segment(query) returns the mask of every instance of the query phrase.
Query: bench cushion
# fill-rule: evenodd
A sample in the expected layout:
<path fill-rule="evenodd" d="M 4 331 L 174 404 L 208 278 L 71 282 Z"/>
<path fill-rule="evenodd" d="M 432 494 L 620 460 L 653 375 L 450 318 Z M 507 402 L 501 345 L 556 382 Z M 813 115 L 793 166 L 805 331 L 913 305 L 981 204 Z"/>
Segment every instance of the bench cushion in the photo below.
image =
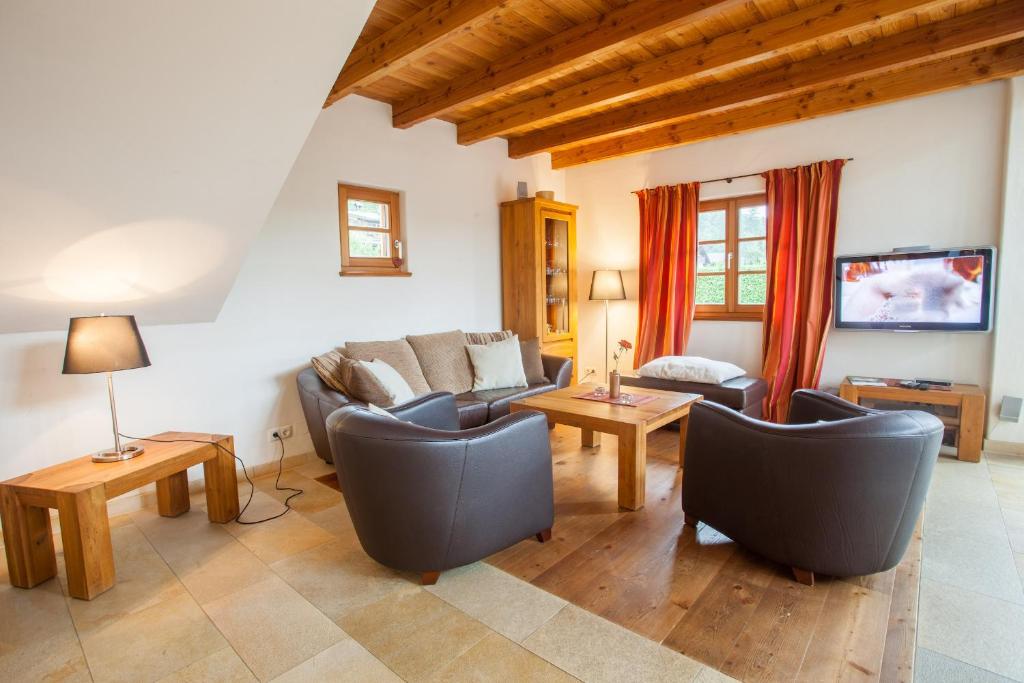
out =
<path fill-rule="evenodd" d="M 762 416 L 762 400 L 767 392 L 767 382 L 761 378 L 744 376 L 728 380 L 720 384 L 712 384 L 643 377 L 632 377 L 622 376 L 621 385 L 680 392 L 700 394 L 707 400 L 724 405 L 759 420 Z"/>

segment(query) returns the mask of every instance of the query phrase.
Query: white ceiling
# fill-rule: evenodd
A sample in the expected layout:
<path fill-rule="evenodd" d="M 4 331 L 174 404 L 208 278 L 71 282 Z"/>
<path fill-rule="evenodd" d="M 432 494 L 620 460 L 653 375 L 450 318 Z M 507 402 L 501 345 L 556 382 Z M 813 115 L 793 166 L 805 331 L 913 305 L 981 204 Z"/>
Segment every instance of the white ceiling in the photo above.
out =
<path fill-rule="evenodd" d="M 68 3 L 8 0 L 0 3 L 0 333 L 64 329 L 71 314 L 135 313 L 143 325 L 215 320 L 251 242 L 257 234 L 373 4 L 373 0 L 217 0 L 94 0 Z"/>

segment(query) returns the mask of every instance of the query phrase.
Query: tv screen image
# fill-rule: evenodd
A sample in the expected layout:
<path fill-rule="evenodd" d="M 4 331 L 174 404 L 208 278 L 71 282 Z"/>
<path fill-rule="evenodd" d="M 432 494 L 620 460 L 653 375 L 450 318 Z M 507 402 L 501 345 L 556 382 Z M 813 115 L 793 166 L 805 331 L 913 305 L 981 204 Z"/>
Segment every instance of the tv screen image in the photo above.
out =
<path fill-rule="evenodd" d="M 835 323 L 838 328 L 897 330 L 985 331 L 989 328 L 994 249 L 983 248 L 843 257 L 836 260 L 836 302 Z"/>

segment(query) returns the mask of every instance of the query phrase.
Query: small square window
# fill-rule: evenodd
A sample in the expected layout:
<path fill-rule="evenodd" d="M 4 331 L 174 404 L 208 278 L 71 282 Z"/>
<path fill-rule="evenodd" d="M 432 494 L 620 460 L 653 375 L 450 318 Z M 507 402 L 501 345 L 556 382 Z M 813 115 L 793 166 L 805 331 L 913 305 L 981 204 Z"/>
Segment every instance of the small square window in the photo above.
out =
<path fill-rule="evenodd" d="M 341 275 L 393 275 L 406 276 L 410 274 L 405 267 L 405 255 L 401 232 L 399 196 L 397 192 L 339 184 L 339 217 L 341 252 Z"/>

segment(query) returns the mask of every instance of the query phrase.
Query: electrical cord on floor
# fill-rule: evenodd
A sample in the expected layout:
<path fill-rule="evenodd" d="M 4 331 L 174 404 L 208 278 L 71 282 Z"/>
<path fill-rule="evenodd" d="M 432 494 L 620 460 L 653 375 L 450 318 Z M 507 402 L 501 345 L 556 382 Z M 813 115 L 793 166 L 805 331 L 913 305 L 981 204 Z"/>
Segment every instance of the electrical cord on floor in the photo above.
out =
<path fill-rule="evenodd" d="M 289 491 L 294 492 L 287 497 L 283 503 L 285 509 L 281 513 L 259 520 L 243 521 L 241 517 L 252 502 L 255 491 L 255 485 L 249 475 L 244 461 L 232 451 L 219 443 L 214 441 L 191 439 L 159 439 L 136 437 L 119 433 L 120 437 L 131 440 L 161 443 L 196 443 L 213 445 L 224 452 L 232 456 L 241 466 L 246 480 L 250 486 L 250 493 L 247 501 L 233 520 L 238 524 L 253 525 L 270 521 L 282 517 L 293 509 L 289 503 L 292 499 L 304 493 L 302 489 L 280 486 L 280 480 L 283 469 L 283 462 L 285 455 L 285 443 L 279 434 L 274 435 L 281 445 L 281 455 L 279 459 L 277 476 L 275 480 L 275 491 Z"/>

